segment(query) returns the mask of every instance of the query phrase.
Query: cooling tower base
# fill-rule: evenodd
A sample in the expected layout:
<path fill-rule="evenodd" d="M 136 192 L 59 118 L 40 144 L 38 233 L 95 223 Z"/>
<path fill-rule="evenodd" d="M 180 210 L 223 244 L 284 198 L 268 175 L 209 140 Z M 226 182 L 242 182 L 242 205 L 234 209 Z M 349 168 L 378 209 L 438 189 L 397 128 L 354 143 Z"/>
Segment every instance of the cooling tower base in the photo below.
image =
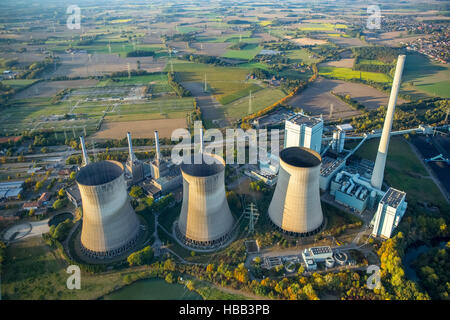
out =
<path fill-rule="evenodd" d="M 125 259 L 133 252 L 141 248 L 148 240 L 150 236 L 149 231 L 149 226 L 145 224 L 144 219 L 140 219 L 142 223 L 136 235 L 122 247 L 117 249 L 104 252 L 95 252 L 84 247 L 81 242 L 81 228 L 79 228 L 73 233 L 69 242 L 73 242 L 73 246 L 69 246 L 66 249 L 71 257 L 76 261 L 80 261 L 84 263 L 97 264 L 106 264 L 121 261 Z"/>
<path fill-rule="evenodd" d="M 211 241 L 198 241 L 190 239 L 184 236 L 180 231 L 178 227 L 178 222 L 174 222 L 172 233 L 179 244 L 186 248 L 194 251 L 203 252 L 210 252 L 218 250 L 224 248 L 230 244 L 236 237 L 238 228 L 234 227 L 230 232 L 218 239 Z"/>
<path fill-rule="evenodd" d="M 114 250 L 112 250 L 104 252 L 96 252 L 88 249 L 84 247 L 82 243 L 80 241 L 80 250 L 83 255 L 92 259 L 109 259 L 121 256 L 126 253 L 129 252 L 134 249 L 139 241 L 142 232 L 138 232 L 128 243 L 121 247 Z"/>
<path fill-rule="evenodd" d="M 327 219 L 324 219 L 321 225 L 317 228 L 311 231 L 302 233 L 294 232 L 285 230 L 276 225 L 273 221 L 269 219 L 273 227 L 278 231 L 279 231 L 288 236 L 298 238 L 304 238 L 312 236 L 317 234 L 324 230 L 325 224 L 325 220 Z"/>

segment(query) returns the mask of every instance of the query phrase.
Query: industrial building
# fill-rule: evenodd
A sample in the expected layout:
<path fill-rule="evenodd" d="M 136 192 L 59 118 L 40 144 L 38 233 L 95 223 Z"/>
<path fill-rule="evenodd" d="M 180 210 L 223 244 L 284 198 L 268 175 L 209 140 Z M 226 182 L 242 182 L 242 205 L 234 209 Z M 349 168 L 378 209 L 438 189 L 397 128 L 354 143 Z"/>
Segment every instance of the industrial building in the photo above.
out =
<path fill-rule="evenodd" d="M 224 180 L 225 162 L 221 157 L 214 155 L 203 153 L 202 162 L 195 164 L 193 155 L 190 164 L 184 163 L 180 166 L 183 178 L 183 197 L 182 206 L 179 218 L 174 227 L 177 239 L 184 245 L 198 251 L 207 250 L 213 250 L 224 246 L 231 240 L 234 228 L 234 219 L 229 208 L 226 197 Z"/>
<path fill-rule="evenodd" d="M 336 126 L 337 130 L 333 131 L 332 150 L 333 150 L 338 153 L 342 153 L 344 151 L 345 141 L 346 131 L 352 131 L 353 127 L 349 124 L 344 124 L 342 125 L 338 125 Z"/>
<path fill-rule="evenodd" d="M 92 163 L 80 168 L 76 176 L 76 181 L 81 195 L 83 211 L 83 218 L 81 236 L 81 252 L 91 258 L 105 259 L 121 255 L 132 249 L 135 245 L 138 239 L 140 228 L 140 223 L 131 205 L 126 188 L 126 184 L 124 176 L 124 168 L 122 164 L 116 161 L 108 161 L 110 160 Z"/>
<path fill-rule="evenodd" d="M 285 148 L 294 147 L 303 147 L 308 148 L 320 153 L 321 149 L 323 129 L 323 119 L 306 115 L 302 113 L 298 113 L 285 121 L 285 127 L 284 146 Z"/>
<path fill-rule="evenodd" d="M 155 159 L 150 164 L 150 175 L 151 179 L 149 183 L 154 187 L 147 187 L 146 189 L 150 191 L 152 195 L 157 194 L 159 189 L 160 195 L 166 194 L 176 188 L 181 186 L 182 182 L 182 178 L 179 166 L 174 164 L 170 161 L 163 158 L 160 151 L 159 138 L 158 131 L 155 131 Z"/>
<path fill-rule="evenodd" d="M 322 191 L 328 190 L 330 186 L 331 181 L 335 176 L 346 164 L 345 160 L 340 158 L 336 159 L 325 155 L 322 159 L 322 164 L 320 169 L 320 173 L 319 184 Z"/>
<path fill-rule="evenodd" d="M 4 199 L 8 200 L 13 199 L 17 199 L 22 192 L 23 190 L 24 181 L 16 181 L 12 182 L 6 182 L 0 183 L 0 200 L 4 200 Z"/>
<path fill-rule="evenodd" d="M 280 167 L 277 183 L 273 197 L 268 210 L 269 217 L 274 224 L 283 231 L 291 235 L 298 236 L 308 236 L 320 231 L 323 223 L 323 216 L 320 199 L 319 181 L 319 177 L 321 162 L 321 157 L 316 151 L 302 147 L 290 147 L 280 151 Z"/>
<path fill-rule="evenodd" d="M 334 265 L 333 252 L 330 246 L 321 246 L 319 247 L 315 247 L 304 249 L 302 253 L 302 257 L 305 263 L 307 271 L 313 271 L 317 270 L 317 263 L 326 262 L 326 265 L 329 267 Z"/>
<path fill-rule="evenodd" d="M 76 186 L 72 186 L 66 189 L 66 194 L 68 199 L 76 208 L 80 206 L 81 206 L 81 195 L 79 190 L 77 186 L 75 185 Z"/>
<path fill-rule="evenodd" d="M 379 203 L 378 208 L 375 215 L 372 221 L 373 228 L 372 235 L 376 237 L 381 237 L 386 239 L 390 237 L 393 231 L 398 225 L 405 212 L 407 207 L 406 198 L 406 193 L 390 187 Z"/>

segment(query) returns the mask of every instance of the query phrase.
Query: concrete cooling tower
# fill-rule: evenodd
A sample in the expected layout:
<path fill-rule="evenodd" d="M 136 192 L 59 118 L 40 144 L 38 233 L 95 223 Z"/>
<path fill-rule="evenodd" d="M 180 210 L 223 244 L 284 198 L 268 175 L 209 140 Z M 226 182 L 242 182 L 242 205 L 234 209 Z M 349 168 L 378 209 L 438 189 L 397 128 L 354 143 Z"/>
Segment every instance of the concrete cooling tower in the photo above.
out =
<path fill-rule="evenodd" d="M 81 195 L 83 211 L 83 220 L 81 236 L 81 249 L 84 254 L 94 258 L 107 258 L 116 256 L 126 252 L 134 246 L 138 237 L 140 226 L 139 221 L 129 201 L 124 176 L 124 168 L 122 164 L 116 161 L 101 161 L 89 164 L 81 168 L 77 174 L 76 179 Z"/>
<path fill-rule="evenodd" d="M 268 210 L 269 217 L 275 225 L 287 233 L 298 236 L 308 236 L 320 231 L 323 223 L 323 217 L 320 200 L 319 181 L 321 158 L 318 153 L 310 149 L 302 147 L 290 147 L 280 151 L 280 167 L 277 183 L 273 197 Z"/>
<path fill-rule="evenodd" d="M 203 162 L 199 164 L 194 164 L 194 159 L 192 158 L 191 164 L 182 164 L 181 169 L 183 180 L 183 201 L 180 216 L 175 226 L 175 232 L 178 239 L 185 245 L 195 250 L 212 250 L 223 246 L 231 240 L 234 220 L 229 208 L 226 198 L 224 180 L 225 161 L 219 156 L 203 154 L 204 156 Z M 204 161 L 207 156 L 211 161 Z"/>

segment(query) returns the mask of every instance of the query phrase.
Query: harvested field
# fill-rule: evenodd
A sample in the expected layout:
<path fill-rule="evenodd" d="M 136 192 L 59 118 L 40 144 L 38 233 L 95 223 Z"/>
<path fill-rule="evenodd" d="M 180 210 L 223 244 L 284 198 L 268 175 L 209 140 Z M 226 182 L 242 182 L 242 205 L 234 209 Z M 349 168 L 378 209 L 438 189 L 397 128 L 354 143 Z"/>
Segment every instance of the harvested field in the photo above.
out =
<path fill-rule="evenodd" d="M 306 90 L 296 97 L 292 98 L 290 105 L 302 108 L 306 111 L 315 114 L 323 114 L 325 119 L 329 118 L 330 104 L 334 104 L 333 119 L 344 118 L 351 117 L 360 113 L 330 93 L 331 91 L 343 95 L 349 94 L 355 100 L 364 105 L 369 109 L 375 109 L 382 105 L 387 106 L 389 95 L 372 87 L 363 84 L 323 78 L 319 78 L 316 82 L 309 86 Z M 399 97 L 396 103 L 401 104 L 407 101 Z"/>
<path fill-rule="evenodd" d="M 322 67 L 339 67 L 352 68 L 354 64 L 354 58 L 345 58 L 347 59 L 342 59 L 335 61 L 331 61 L 323 63 L 318 66 Z"/>
<path fill-rule="evenodd" d="M 371 41 L 376 43 L 380 45 L 396 46 L 400 46 L 402 41 L 404 43 L 410 42 L 416 39 L 421 38 L 428 38 L 432 36 L 430 35 L 422 35 L 412 36 L 406 37 L 404 36 L 405 32 L 398 31 L 394 31 L 392 32 L 386 32 L 379 35 L 378 37 Z"/>
<path fill-rule="evenodd" d="M 14 99 L 21 99 L 37 97 L 50 97 L 54 95 L 61 90 L 68 88 L 78 88 L 94 86 L 96 85 L 98 81 L 94 79 L 85 79 L 81 80 L 61 81 L 49 81 L 41 82 L 37 83 L 26 89 L 18 93 L 14 97 Z"/>
<path fill-rule="evenodd" d="M 341 37 L 328 37 L 329 41 L 341 46 L 346 47 L 364 46 L 365 45 L 359 38 Z"/>
<path fill-rule="evenodd" d="M 304 46 L 311 45 L 320 45 L 325 44 L 328 42 L 325 40 L 316 39 L 306 38 L 298 38 L 294 39 L 290 39 L 290 41 L 296 44 Z"/>
<path fill-rule="evenodd" d="M 155 130 L 158 130 L 160 137 L 171 137 L 172 131 L 178 128 L 186 128 L 186 118 L 179 118 L 177 119 L 165 119 L 151 120 L 115 122 L 109 122 L 107 121 L 102 125 L 101 130 L 94 134 L 91 138 L 98 139 L 122 139 L 126 136 L 127 132 L 131 132 L 134 138 L 146 138 L 153 137 Z"/>
<path fill-rule="evenodd" d="M 117 55 L 101 54 L 92 54 L 90 61 L 88 54 L 84 53 L 78 54 L 63 54 L 59 55 L 62 64 L 56 70 L 49 75 L 51 77 L 65 76 L 70 77 L 83 77 L 108 74 L 114 72 L 127 70 L 127 64 L 129 63 L 131 69 L 137 69 L 137 61 L 139 60 L 141 64 L 141 69 L 150 72 L 160 72 L 165 68 L 166 61 L 161 59 L 155 60 L 151 57 L 122 58 Z"/>
<path fill-rule="evenodd" d="M 220 56 L 224 55 L 230 45 L 229 43 L 222 43 L 202 42 L 192 43 L 191 47 L 195 49 L 197 54 L 200 54 L 212 56 Z"/>
<path fill-rule="evenodd" d="M 355 100 L 364 105 L 369 109 L 375 109 L 382 105 L 387 106 L 389 98 L 388 94 L 366 85 L 358 83 L 346 82 L 341 80 L 323 79 L 322 85 L 326 88 L 332 87 L 332 91 L 339 94 L 345 95 L 349 94 Z M 407 101 L 399 97 L 398 96 L 397 103 L 400 104 L 407 102 Z"/>
<path fill-rule="evenodd" d="M 304 111 L 312 114 L 313 115 L 318 115 L 322 114 L 325 120 L 330 120 L 329 116 L 330 110 L 330 105 L 333 104 L 333 115 L 331 119 L 350 118 L 360 114 L 360 112 L 355 110 L 350 106 L 339 99 L 329 92 L 335 88 L 334 83 L 327 79 L 320 78 L 312 84 L 304 91 L 292 99 L 288 104 L 297 108 L 303 108 Z"/>

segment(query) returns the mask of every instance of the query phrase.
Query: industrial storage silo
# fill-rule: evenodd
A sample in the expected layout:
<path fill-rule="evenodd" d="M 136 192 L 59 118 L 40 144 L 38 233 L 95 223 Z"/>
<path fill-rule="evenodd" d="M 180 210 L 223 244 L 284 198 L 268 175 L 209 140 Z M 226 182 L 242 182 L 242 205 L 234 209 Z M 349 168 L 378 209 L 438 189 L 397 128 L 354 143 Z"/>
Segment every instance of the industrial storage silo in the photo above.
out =
<path fill-rule="evenodd" d="M 81 195 L 83 211 L 83 219 L 81 237 L 81 247 L 84 254 L 96 258 L 104 258 L 113 257 L 126 252 L 134 246 L 138 237 L 140 225 L 139 221 L 131 205 L 129 200 L 124 177 L 124 168 L 122 164 L 116 161 L 102 161 L 89 164 L 81 168 L 77 174 L 76 179 Z"/>
<path fill-rule="evenodd" d="M 280 168 L 276 187 L 268 212 L 270 218 L 275 225 L 284 231 L 294 235 L 307 236 L 319 231 L 323 223 L 323 217 L 320 200 L 319 181 L 321 158 L 318 153 L 310 149 L 302 147 L 291 147 L 282 150 L 280 153 Z"/>
<path fill-rule="evenodd" d="M 204 158 L 200 164 L 194 164 L 194 158 L 192 158 L 191 164 L 182 163 L 181 168 L 183 179 L 183 201 L 180 216 L 175 227 L 175 231 L 178 238 L 182 243 L 196 250 L 205 250 L 214 249 L 222 246 L 228 242 L 231 238 L 234 223 L 234 219 L 229 208 L 226 198 L 224 180 L 225 161 L 220 157 L 215 155 L 202 154 Z"/>

